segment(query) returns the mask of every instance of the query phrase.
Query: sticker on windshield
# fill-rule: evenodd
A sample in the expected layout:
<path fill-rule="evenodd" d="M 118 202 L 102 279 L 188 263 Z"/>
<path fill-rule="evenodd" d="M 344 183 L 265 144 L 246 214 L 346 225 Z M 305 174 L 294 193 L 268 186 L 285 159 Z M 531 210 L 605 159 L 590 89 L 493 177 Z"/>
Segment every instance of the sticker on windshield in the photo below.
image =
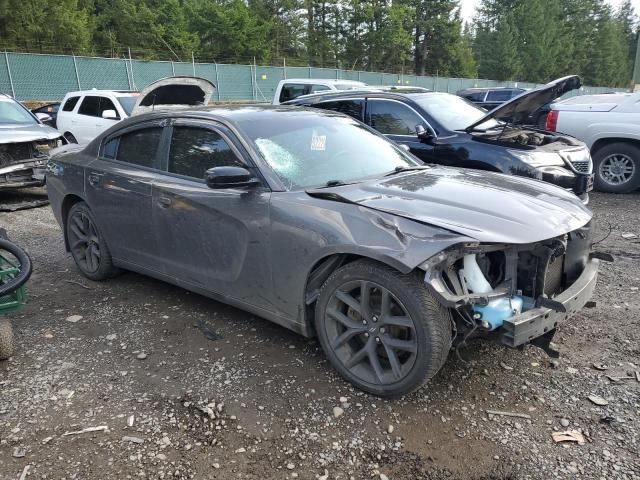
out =
<path fill-rule="evenodd" d="M 326 135 L 317 135 L 313 134 L 312 136 L 310 149 L 313 151 L 325 151 L 326 145 Z"/>

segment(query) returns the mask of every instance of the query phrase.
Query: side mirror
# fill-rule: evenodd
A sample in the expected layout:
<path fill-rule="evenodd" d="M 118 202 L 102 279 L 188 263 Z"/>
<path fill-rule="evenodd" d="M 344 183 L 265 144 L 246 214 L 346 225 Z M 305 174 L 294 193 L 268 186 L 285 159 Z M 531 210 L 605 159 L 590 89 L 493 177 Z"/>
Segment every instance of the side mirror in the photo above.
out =
<path fill-rule="evenodd" d="M 415 129 L 417 137 L 422 140 L 432 140 L 435 138 L 433 134 L 427 130 L 425 129 L 423 125 L 416 125 Z"/>
<path fill-rule="evenodd" d="M 207 170 L 204 177 L 208 187 L 214 189 L 239 188 L 254 186 L 261 182 L 251 174 L 245 167 L 225 166 L 223 167 L 215 167 Z"/>
<path fill-rule="evenodd" d="M 49 114 L 41 112 L 37 112 L 39 113 L 35 113 L 35 116 L 41 121 L 39 122 L 45 123 L 52 120 L 52 118 Z"/>
<path fill-rule="evenodd" d="M 107 109 L 102 112 L 102 118 L 107 119 L 114 119 L 114 120 L 118 119 L 118 115 L 116 111 L 112 109 Z"/>

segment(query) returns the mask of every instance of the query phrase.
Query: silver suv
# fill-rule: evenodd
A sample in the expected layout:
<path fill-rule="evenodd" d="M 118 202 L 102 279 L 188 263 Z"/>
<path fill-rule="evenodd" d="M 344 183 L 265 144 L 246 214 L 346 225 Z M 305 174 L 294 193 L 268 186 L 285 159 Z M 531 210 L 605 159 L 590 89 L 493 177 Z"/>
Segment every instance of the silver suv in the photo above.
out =
<path fill-rule="evenodd" d="M 63 145 L 62 135 L 56 130 L 42 123 L 50 117 L 45 114 L 35 115 L 14 99 L 6 95 L 0 94 L 0 189 L 41 186 L 45 184 L 45 172 L 49 149 Z"/>

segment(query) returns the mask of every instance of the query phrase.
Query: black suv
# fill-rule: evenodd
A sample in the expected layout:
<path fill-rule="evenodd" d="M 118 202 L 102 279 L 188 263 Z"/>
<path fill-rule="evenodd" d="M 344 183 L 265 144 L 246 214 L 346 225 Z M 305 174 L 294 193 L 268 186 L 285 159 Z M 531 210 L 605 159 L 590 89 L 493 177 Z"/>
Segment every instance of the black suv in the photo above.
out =
<path fill-rule="evenodd" d="M 348 114 L 372 127 L 407 148 L 424 162 L 493 171 L 539 179 L 572 191 L 586 202 L 593 184 L 592 163 L 589 151 L 585 144 L 571 137 L 524 126 L 530 114 L 551 99 L 580 86 L 580 79 L 575 76 L 562 78 L 520 96 L 489 113 L 460 97 L 445 93 L 400 93 L 373 91 L 358 91 L 317 94 L 300 97 L 285 104 L 314 107 Z"/>
<path fill-rule="evenodd" d="M 455 94 L 470 101 L 488 110 L 491 110 L 516 97 L 526 91 L 522 88 L 497 87 L 493 88 L 471 88 L 460 90 Z"/>

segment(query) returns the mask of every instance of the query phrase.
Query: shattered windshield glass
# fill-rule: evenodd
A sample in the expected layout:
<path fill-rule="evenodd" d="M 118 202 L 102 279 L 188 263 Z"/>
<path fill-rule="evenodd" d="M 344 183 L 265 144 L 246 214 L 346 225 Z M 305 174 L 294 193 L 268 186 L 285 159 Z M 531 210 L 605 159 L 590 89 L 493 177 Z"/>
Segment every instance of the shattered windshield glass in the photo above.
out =
<path fill-rule="evenodd" d="M 371 133 L 366 127 L 352 119 L 338 115 L 320 115 L 309 112 L 297 112 L 289 116 L 279 115 L 277 121 L 270 117 L 257 117 L 239 122 L 242 128 L 253 141 L 260 153 L 289 190 L 323 186 L 330 184 L 351 183 L 371 178 L 376 178 L 388 173 L 398 167 L 409 167 L 421 165 L 420 161 L 381 136 Z"/>

